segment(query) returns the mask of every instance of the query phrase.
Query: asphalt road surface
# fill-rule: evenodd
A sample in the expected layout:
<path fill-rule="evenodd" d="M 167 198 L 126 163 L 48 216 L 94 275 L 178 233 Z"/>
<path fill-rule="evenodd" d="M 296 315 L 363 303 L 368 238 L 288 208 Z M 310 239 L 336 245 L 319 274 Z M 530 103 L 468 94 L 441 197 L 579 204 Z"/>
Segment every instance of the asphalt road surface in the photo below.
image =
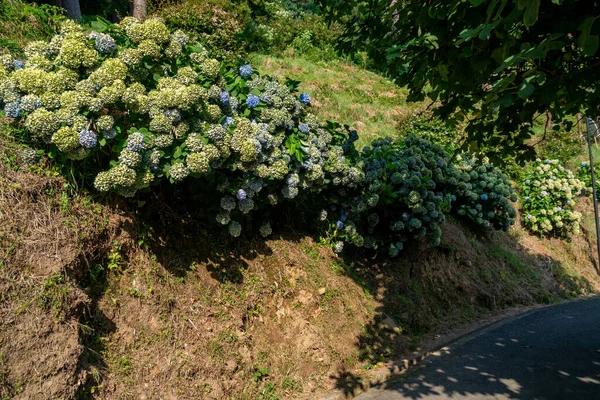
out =
<path fill-rule="evenodd" d="M 359 396 L 356 400 L 444 399 L 559 399 L 571 400 L 588 399 L 600 400 L 600 297 L 549 307 L 502 322 L 464 339 L 427 358 L 403 381 L 386 387 L 374 388 Z"/>

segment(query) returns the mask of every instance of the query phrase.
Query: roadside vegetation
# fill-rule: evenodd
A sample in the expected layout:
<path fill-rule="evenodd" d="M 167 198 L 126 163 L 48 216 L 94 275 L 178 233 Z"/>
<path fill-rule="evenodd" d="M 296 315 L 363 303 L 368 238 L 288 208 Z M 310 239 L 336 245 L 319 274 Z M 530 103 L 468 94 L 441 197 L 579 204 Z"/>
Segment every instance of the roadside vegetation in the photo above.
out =
<path fill-rule="evenodd" d="M 497 164 L 498 144 L 484 141 L 474 144 L 467 122 L 449 123 L 438 116 L 438 102 L 408 102 L 409 90 L 396 84 L 391 73 L 377 68 L 369 48 L 345 54 L 339 51 L 347 18 L 329 24 L 317 3 L 310 1 L 176 1 L 147 3 L 148 18 L 138 22 L 110 2 L 80 5 L 84 15 L 79 24 L 65 18 L 60 9 L 15 1 L 0 4 L 1 53 L 0 80 L 0 306 L 0 399 L 46 396 L 61 398 L 173 397 L 178 398 L 314 398 L 317 392 L 338 387 L 350 392 L 358 388 L 363 372 L 412 353 L 433 336 L 506 308 L 549 303 L 596 293 L 599 288 L 589 173 L 578 124 L 556 123 L 545 113 L 533 122 L 534 135 L 526 143 L 540 160 L 524 163 L 518 154 L 508 154 Z"/>

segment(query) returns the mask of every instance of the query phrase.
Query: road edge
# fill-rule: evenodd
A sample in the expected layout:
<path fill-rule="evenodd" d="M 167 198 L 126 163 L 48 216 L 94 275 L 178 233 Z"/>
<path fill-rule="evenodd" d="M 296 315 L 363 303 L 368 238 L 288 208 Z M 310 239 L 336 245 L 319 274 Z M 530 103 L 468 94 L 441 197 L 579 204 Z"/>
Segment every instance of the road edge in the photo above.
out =
<path fill-rule="evenodd" d="M 372 388 L 386 384 L 395 383 L 405 377 L 409 371 L 429 356 L 460 341 L 466 342 L 477 337 L 491 329 L 496 328 L 544 309 L 575 302 L 583 301 L 600 296 L 596 294 L 594 295 L 570 299 L 551 304 L 529 306 L 506 310 L 487 319 L 476 321 L 452 333 L 445 335 L 438 340 L 425 345 L 426 348 L 413 354 L 409 357 L 389 362 L 377 368 L 367 371 L 359 378 L 355 388 L 350 390 L 338 389 L 330 390 L 312 398 L 319 400 L 345 400 L 354 398 Z"/>

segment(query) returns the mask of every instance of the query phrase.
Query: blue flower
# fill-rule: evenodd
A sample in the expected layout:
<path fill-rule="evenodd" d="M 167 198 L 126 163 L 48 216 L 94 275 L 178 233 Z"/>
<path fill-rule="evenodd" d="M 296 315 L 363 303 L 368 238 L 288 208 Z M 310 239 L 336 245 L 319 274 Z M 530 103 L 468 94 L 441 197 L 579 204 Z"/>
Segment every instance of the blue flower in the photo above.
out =
<path fill-rule="evenodd" d="M 451 195 L 451 202 L 456 202 L 457 199 L 455 195 Z"/>
<path fill-rule="evenodd" d="M 18 60 L 14 60 L 13 62 L 13 66 L 18 69 L 20 69 L 24 67 L 24 65 L 22 61 Z"/>
<path fill-rule="evenodd" d="M 260 104 L 260 99 L 258 96 L 254 95 L 250 95 L 247 99 L 246 103 L 249 109 L 254 108 Z"/>
<path fill-rule="evenodd" d="M 343 209 L 341 209 L 340 214 L 340 220 L 342 221 L 346 221 L 347 217 L 347 212 Z"/>
<path fill-rule="evenodd" d="M 344 225 L 345 224 L 341 221 L 337 221 L 336 224 L 336 228 L 339 230 L 343 229 Z"/>
<path fill-rule="evenodd" d="M 227 116 L 222 122 L 222 126 L 224 126 L 225 127 L 234 123 L 234 118 L 230 116 Z"/>
<path fill-rule="evenodd" d="M 253 69 L 252 68 L 249 64 L 244 64 L 246 65 L 242 65 L 239 69 L 239 73 L 243 78 L 247 78 L 251 77 L 253 73 Z"/>
<path fill-rule="evenodd" d="M 586 162 L 582 162 L 581 165 L 581 167 L 587 167 L 587 163 Z"/>
<path fill-rule="evenodd" d="M 563 210 L 562 207 L 558 206 L 557 208 L 556 206 L 556 211 L 559 212 Z"/>
<path fill-rule="evenodd" d="M 527 196 L 524 198 L 525 202 L 529 201 L 530 197 L 528 196 Z"/>
<path fill-rule="evenodd" d="M 526 185 L 529 185 L 530 184 L 530 180 L 528 178 L 525 182 Z"/>
<path fill-rule="evenodd" d="M 163 112 L 163 115 L 170 119 L 173 123 L 177 123 L 181 121 L 181 113 L 178 109 L 174 108 L 172 109 L 168 109 Z"/>
<path fill-rule="evenodd" d="M 141 151 L 144 147 L 144 135 L 140 132 L 133 132 L 127 139 L 127 147 L 130 151 L 137 152 Z"/>
<path fill-rule="evenodd" d="M 302 123 L 300 124 L 299 124 L 298 128 L 300 132 L 307 134 L 310 132 L 310 128 L 308 124 Z"/>
<path fill-rule="evenodd" d="M 533 216 L 530 214 L 528 214 L 527 217 L 527 219 L 531 219 Z"/>
<path fill-rule="evenodd" d="M 480 197 L 481 200 L 483 201 L 487 201 L 488 199 L 488 195 L 486 194 L 482 194 Z"/>
<path fill-rule="evenodd" d="M 310 95 L 309 95 L 306 93 L 302 93 L 299 98 L 299 101 L 304 104 L 309 105 L 310 105 L 311 99 Z"/>
<path fill-rule="evenodd" d="M 116 43 L 114 39 L 110 36 L 105 34 L 100 34 L 95 37 L 95 46 L 98 52 L 105 54 L 112 53 L 116 48 Z"/>
<path fill-rule="evenodd" d="M 229 104 L 230 98 L 230 94 L 226 91 L 224 90 L 220 92 L 219 98 L 221 102 L 221 103 L 226 104 L 224 105 Z"/>
<path fill-rule="evenodd" d="M 239 200 L 243 200 L 247 198 L 247 194 L 246 193 L 243 189 L 239 189 L 237 193 L 236 194 L 237 199 Z"/>
<path fill-rule="evenodd" d="M 547 159 L 544 161 L 546 164 L 550 164 L 551 162 L 551 160 Z"/>
<path fill-rule="evenodd" d="M 355 130 L 351 130 L 349 136 L 349 140 L 353 142 L 357 141 L 359 137 L 357 131 Z"/>
<path fill-rule="evenodd" d="M 79 134 L 79 144 L 84 147 L 87 148 L 92 148 L 96 146 L 97 142 L 97 137 L 96 133 L 90 130 L 84 129 Z"/>
<path fill-rule="evenodd" d="M 21 104 L 20 100 L 16 100 L 18 101 L 11 102 L 6 104 L 4 108 L 6 113 L 7 118 L 17 118 L 20 116 L 21 112 Z"/>

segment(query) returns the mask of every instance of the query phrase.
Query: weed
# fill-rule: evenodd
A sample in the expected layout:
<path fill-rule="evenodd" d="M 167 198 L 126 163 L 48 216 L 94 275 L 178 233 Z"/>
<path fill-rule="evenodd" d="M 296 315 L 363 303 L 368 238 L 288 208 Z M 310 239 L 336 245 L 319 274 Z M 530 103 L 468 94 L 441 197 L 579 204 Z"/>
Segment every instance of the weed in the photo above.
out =
<path fill-rule="evenodd" d="M 264 380 L 269 374 L 269 368 L 267 367 L 263 367 L 256 365 L 255 364 L 254 369 L 253 378 L 255 382 L 258 382 Z"/>

